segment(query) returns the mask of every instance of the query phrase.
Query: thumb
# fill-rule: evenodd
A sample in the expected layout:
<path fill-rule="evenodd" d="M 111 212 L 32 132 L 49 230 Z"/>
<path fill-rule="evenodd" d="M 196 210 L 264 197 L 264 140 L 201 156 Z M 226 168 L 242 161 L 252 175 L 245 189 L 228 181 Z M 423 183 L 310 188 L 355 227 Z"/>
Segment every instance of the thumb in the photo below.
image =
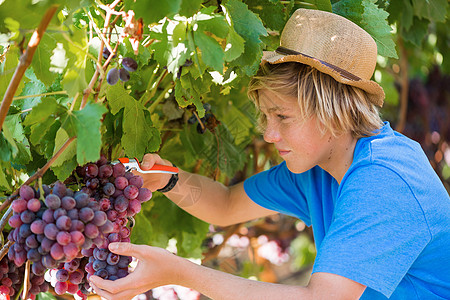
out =
<path fill-rule="evenodd" d="M 110 251 L 116 254 L 127 256 L 132 256 L 139 259 L 142 259 L 145 255 L 146 250 L 144 249 L 148 246 L 144 245 L 138 245 L 127 242 L 113 242 L 115 243 L 110 243 L 108 247 Z"/>

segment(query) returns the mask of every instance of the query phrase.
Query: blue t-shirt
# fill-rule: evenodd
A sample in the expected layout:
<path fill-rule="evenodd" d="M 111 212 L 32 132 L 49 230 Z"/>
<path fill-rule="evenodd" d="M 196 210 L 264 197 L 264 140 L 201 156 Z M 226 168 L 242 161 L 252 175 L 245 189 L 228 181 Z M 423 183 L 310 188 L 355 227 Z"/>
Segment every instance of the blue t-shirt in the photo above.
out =
<path fill-rule="evenodd" d="M 308 225 L 312 225 L 317 251 L 313 272 L 326 272 L 340 275 L 368 286 L 360 299 L 450 299 L 450 198 L 419 144 L 392 130 L 387 121 L 378 135 L 359 139 L 356 145 L 352 164 L 339 184 L 331 175 L 317 166 L 303 173 L 297 174 L 290 172 L 284 163 L 251 177 L 244 182 L 245 191 L 252 200 L 263 207 L 300 218 Z"/>

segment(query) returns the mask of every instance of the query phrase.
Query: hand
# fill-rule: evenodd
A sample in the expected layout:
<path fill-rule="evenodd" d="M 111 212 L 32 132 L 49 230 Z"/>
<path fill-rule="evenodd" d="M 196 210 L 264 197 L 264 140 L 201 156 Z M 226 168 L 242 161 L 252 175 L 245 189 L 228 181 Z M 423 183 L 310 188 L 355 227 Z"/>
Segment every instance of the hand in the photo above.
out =
<path fill-rule="evenodd" d="M 169 284 L 176 284 L 178 281 L 178 277 L 182 272 L 181 268 L 185 260 L 175 255 L 164 249 L 145 245 L 137 245 L 130 243 L 112 243 L 108 246 L 110 251 L 121 255 L 132 256 L 138 259 L 138 264 L 134 271 L 123 278 L 113 281 L 109 280 L 105 280 L 97 276 L 92 275 L 89 280 L 96 293 L 100 296 L 109 300 L 118 299 L 122 300 L 131 299 L 136 295 L 144 293 L 149 290 L 156 287 Z"/>
<path fill-rule="evenodd" d="M 144 180 L 144 185 L 142 186 L 151 190 L 152 192 L 158 189 L 165 187 L 171 178 L 171 174 L 157 173 L 149 173 L 145 174 L 137 172 L 138 171 L 133 171 L 133 174 L 141 176 Z M 168 161 L 163 159 L 157 154 L 145 154 L 141 163 L 142 170 L 148 170 L 152 168 L 156 164 L 170 166 L 174 165 Z"/>

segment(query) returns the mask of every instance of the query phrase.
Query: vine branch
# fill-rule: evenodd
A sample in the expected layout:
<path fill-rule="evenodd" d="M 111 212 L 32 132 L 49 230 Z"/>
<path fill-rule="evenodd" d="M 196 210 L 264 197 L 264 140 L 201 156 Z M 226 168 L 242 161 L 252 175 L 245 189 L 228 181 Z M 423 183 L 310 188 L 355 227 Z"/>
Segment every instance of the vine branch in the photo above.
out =
<path fill-rule="evenodd" d="M 59 5 L 52 5 L 46 12 L 40 23 L 38 27 L 34 32 L 29 41 L 27 48 L 25 52 L 20 58 L 19 64 L 16 69 L 14 74 L 9 84 L 2 101 L 0 109 L 0 129 L 1 129 L 5 120 L 11 104 L 18 87 L 26 70 L 32 62 L 32 59 L 46 29 L 57 10 Z"/>

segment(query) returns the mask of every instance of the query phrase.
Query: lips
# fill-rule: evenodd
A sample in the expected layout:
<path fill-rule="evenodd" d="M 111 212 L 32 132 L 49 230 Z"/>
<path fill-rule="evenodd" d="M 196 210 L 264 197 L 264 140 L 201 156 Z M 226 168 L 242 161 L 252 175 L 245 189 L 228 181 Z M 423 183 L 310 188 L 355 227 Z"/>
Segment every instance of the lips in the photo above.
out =
<path fill-rule="evenodd" d="M 280 156 L 283 156 L 288 154 L 289 153 L 291 152 L 288 150 L 281 149 L 277 149 L 279 153 Z"/>

